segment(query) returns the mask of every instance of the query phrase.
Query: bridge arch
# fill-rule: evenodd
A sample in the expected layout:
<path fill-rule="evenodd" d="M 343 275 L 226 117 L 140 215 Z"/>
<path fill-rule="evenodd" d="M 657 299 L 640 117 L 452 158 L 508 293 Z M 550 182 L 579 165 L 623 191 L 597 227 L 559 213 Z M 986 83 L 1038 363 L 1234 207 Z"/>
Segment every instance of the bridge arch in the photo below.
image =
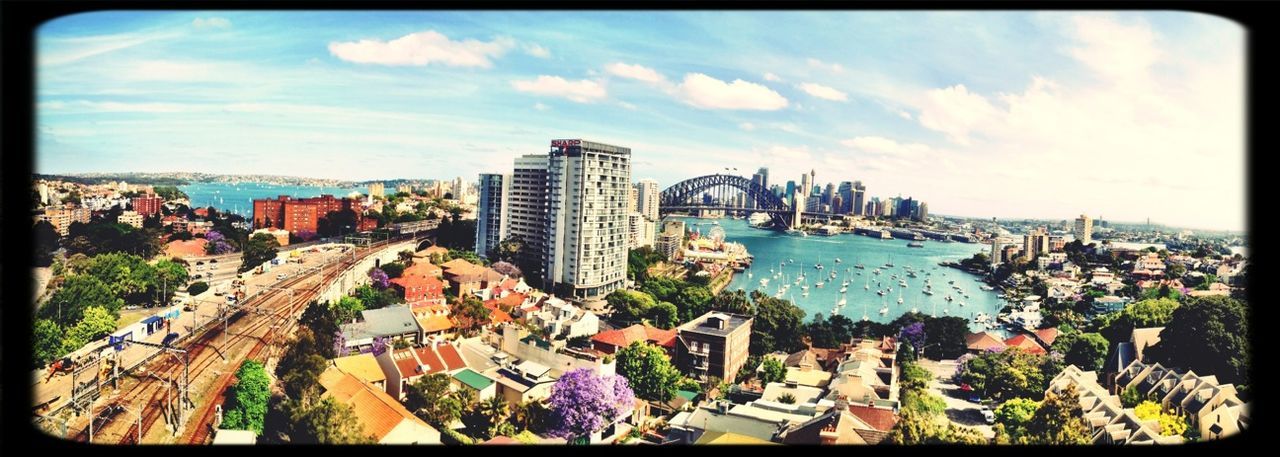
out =
<path fill-rule="evenodd" d="M 660 212 L 664 214 L 679 211 L 710 209 L 719 209 L 768 213 L 776 227 L 789 227 L 791 207 L 779 197 L 751 180 L 741 176 L 722 174 L 715 174 L 688 179 L 675 184 L 662 191 L 659 198 Z M 715 193 L 717 191 L 739 191 L 745 194 L 750 201 L 755 203 L 755 207 L 746 209 L 731 206 L 724 202 L 703 202 L 702 197 L 709 192 Z"/>

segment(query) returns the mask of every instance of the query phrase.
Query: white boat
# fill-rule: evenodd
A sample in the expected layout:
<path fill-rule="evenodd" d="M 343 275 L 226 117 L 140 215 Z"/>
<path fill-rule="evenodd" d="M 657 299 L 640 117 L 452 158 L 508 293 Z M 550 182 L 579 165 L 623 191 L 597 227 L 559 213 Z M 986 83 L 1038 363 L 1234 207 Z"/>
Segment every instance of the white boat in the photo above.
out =
<path fill-rule="evenodd" d="M 768 282 L 769 282 L 769 278 L 763 278 L 760 280 L 760 284 L 763 288 L 763 286 L 767 286 Z"/>
<path fill-rule="evenodd" d="M 878 290 L 877 293 L 878 294 L 882 296 L 886 293 L 882 290 Z"/>
<path fill-rule="evenodd" d="M 877 275 L 879 275 L 881 272 L 881 270 L 877 268 L 878 269 L 873 270 L 873 273 Z"/>
<path fill-rule="evenodd" d="M 901 287 L 908 287 L 908 285 L 906 281 L 904 280 L 898 282 Z"/>
<path fill-rule="evenodd" d="M 903 304 L 904 302 L 904 301 L 901 297 L 897 299 L 897 303 L 899 304 Z"/>
<path fill-rule="evenodd" d="M 843 306 L 847 304 L 847 299 L 843 297 L 838 301 L 837 305 L 839 306 Z"/>
<path fill-rule="evenodd" d="M 879 314 L 881 315 L 885 315 L 888 313 L 889 309 L 887 306 L 881 306 L 883 307 L 879 310 Z"/>
<path fill-rule="evenodd" d="M 949 308 L 944 308 L 944 314 L 949 315 Z"/>
<path fill-rule="evenodd" d="M 807 291 L 809 287 L 808 284 L 805 284 L 801 286 L 801 288 L 802 290 Z"/>
<path fill-rule="evenodd" d="M 816 288 L 822 288 L 825 283 L 821 281 L 819 281 L 814 284 Z"/>
<path fill-rule="evenodd" d="M 802 297 L 807 297 L 809 294 L 810 293 L 806 290 L 802 292 Z"/>
<path fill-rule="evenodd" d="M 966 306 L 965 305 L 965 303 L 963 302 L 958 302 L 958 305 L 962 307 Z"/>
<path fill-rule="evenodd" d="M 985 291 L 993 291 L 994 289 L 994 287 L 983 285 L 985 286 L 981 286 L 981 289 Z"/>
<path fill-rule="evenodd" d="M 927 295 L 933 295 L 933 293 L 931 290 L 927 289 L 923 290 L 921 292 Z"/>
<path fill-rule="evenodd" d="M 949 295 L 944 299 L 948 302 L 949 302 L 953 301 L 953 297 Z"/>
<path fill-rule="evenodd" d="M 841 293 L 846 293 L 847 291 L 847 287 L 841 287 L 840 292 Z"/>
<path fill-rule="evenodd" d="M 919 313 L 918 308 L 914 307 L 911 309 L 911 313 Z"/>
<path fill-rule="evenodd" d="M 842 261 L 839 257 L 835 258 L 835 263 L 841 263 Z"/>

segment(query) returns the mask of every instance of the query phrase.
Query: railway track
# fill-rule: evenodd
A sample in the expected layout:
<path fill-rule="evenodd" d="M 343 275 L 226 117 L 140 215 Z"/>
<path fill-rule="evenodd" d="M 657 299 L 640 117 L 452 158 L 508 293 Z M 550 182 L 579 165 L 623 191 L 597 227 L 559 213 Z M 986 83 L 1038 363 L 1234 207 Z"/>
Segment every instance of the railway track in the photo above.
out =
<path fill-rule="evenodd" d="M 120 406 L 127 406 L 127 411 L 142 411 L 141 424 L 143 442 L 156 423 L 163 419 L 167 409 L 165 405 L 172 399 L 172 407 L 177 409 L 179 401 L 194 401 L 190 398 L 209 397 L 191 415 L 177 442 L 185 444 L 203 444 L 208 442 L 217 405 L 232 381 L 235 370 L 243 360 L 265 361 L 270 352 L 264 352 L 281 343 L 297 329 L 297 316 L 322 289 L 344 271 L 396 240 L 389 240 L 358 250 L 355 259 L 341 260 L 332 273 L 324 273 L 314 285 L 298 288 L 300 284 L 317 279 L 314 275 L 296 277 L 261 293 L 229 317 L 225 344 L 216 344 L 223 335 L 223 327 L 212 322 L 182 348 L 187 351 L 190 385 L 189 398 L 178 398 L 178 384 L 182 382 L 183 362 L 174 354 L 160 354 L 159 359 L 146 363 L 146 375 L 131 374 L 120 378 L 120 393 L 103 407 L 95 408 L 94 443 L 134 444 L 138 441 L 138 416 L 130 412 L 122 414 Z M 70 438 L 76 441 L 88 441 L 88 421 L 78 419 L 71 429 L 76 431 Z M 215 366 L 227 367 L 202 389 L 196 380 L 207 377 Z M 290 301 L 286 289 L 293 290 L 294 298 Z"/>

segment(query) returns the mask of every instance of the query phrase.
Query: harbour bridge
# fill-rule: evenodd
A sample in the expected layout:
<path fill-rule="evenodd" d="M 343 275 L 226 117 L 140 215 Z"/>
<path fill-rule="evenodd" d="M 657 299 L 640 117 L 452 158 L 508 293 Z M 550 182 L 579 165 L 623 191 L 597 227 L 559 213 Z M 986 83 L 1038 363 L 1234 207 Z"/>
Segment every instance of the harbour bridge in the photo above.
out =
<path fill-rule="evenodd" d="M 793 228 L 797 216 L 804 222 L 829 220 L 840 215 L 825 213 L 798 211 L 780 197 L 746 177 L 727 174 L 715 174 L 687 179 L 671 186 L 661 192 L 659 199 L 659 212 L 664 215 L 679 213 L 694 213 L 704 211 L 717 211 L 751 213 L 762 212 L 770 215 L 772 227 L 779 229 Z M 747 206 L 740 206 L 736 200 L 739 194 L 745 194 Z"/>

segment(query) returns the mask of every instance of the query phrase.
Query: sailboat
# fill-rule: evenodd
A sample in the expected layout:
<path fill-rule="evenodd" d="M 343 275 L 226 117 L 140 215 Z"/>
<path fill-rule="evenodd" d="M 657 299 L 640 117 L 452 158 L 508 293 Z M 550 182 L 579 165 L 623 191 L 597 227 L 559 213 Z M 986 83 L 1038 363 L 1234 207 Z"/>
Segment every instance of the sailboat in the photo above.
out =
<path fill-rule="evenodd" d="M 881 315 L 887 315 L 887 314 L 889 310 L 888 306 L 886 305 L 882 302 L 882 306 L 879 311 L 880 316 Z"/>
<path fill-rule="evenodd" d="M 903 304 L 904 302 L 903 298 L 902 297 L 901 290 L 899 290 L 900 294 L 899 293 L 899 298 L 897 299 L 897 303 L 899 304 Z"/>
<path fill-rule="evenodd" d="M 894 265 L 892 262 L 892 257 L 890 253 L 887 263 L 883 266 L 890 268 L 894 267 Z"/>
<path fill-rule="evenodd" d="M 840 263 L 843 261 L 840 258 L 836 257 L 834 261 L 836 262 L 834 263 Z"/>
<path fill-rule="evenodd" d="M 842 296 L 840 300 L 838 301 L 837 305 L 840 306 L 844 306 L 847 304 L 847 300 L 846 298 Z"/>
<path fill-rule="evenodd" d="M 864 290 L 869 290 L 869 278 L 867 278 L 867 279 L 864 283 Z"/>
<path fill-rule="evenodd" d="M 866 310 L 866 304 L 864 301 L 864 313 L 861 320 L 864 321 L 868 321 L 869 319 Z"/>

